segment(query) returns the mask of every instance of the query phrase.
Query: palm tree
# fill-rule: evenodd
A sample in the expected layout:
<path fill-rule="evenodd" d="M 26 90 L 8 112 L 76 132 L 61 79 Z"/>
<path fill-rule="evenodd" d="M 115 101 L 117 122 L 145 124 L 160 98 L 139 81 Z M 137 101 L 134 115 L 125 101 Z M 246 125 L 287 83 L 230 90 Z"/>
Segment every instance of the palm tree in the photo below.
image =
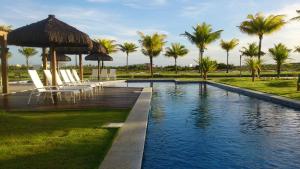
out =
<path fill-rule="evenodd" d="M 173 43 L 172 42 L 171 47 L 167 47 L 166 50 L 165 56 L 169 57 L 173 57 L 175 60 L 175 70 L 176 74 L 178 73 L 177 68 L 177 58 L 180 57 L 181 57 L 187 54 L 188 53 L 188 49 L 186 49 L 184 45 L 182 45 L 179 43 Z"/>
<path fill-rule="evenodd" d="M 25 56 L 26 60 L 26 64 L 28 70 L 29 67 L 29 58 L 37 54 L 38 53 L 36 49 L 34 48 L 20 48 L 22 49 L 18 49 L 19 53 L 20 53 Z"/>
<path fill-rule="evenodd" d="M 139 41 L 141 45 L 143 54 L 149 57 L 150 61 L 150 69 L 151 77 L 153 77 L 153 58 L 159 55 L 163 49 L 163 45 L 164 46 L 166 42 L 165 41 L 166 35 L 162 34 L 155 33 L 151 35 L 145 35 L 144 33 L 140 32 L 138 32 L 140 39 Z"/>
<path fill-rule="evenodd" d="M 194 61 L 198 62 L 197 63 L 201 62 L 201 65 L 203 72 L 203 77 L 205 81 L 207 78 L 207 76 L 208 72 L 216 70 L 217 66 L 217 62 L 215 60 L 211 60 L 210 57 L 206 57 L 202 58 L 202 61 L 198 60 L 200 59 Z"/>
<path fill-rule="evenodd" d="M 251 58 L 253 57 L 257 57 L 259 52 L 259 48 L 257 44 L 255 42 L 253 43 L 248 44 L 248 46 L 246 47 L 242 47 L 242 49 L 240 51 L 243 56 L 246 56 Z M 263 51 L 262 53 L 261 51 L 261 55 L 264 55 Z"/>
<path fill-rule="evenodd" d="M 296 10 L 296 11 L 298 14 L 299 15 L 291 19 L 292 20 L 296 20 L 300 21 L 300 10 Z"/>
<path fill-rule="evenodd" d="M 242 22 L 239 27 L 240 31 L 247 34 L 252 35 L 257 35 L 259 39 L 259 47 L 258 60 L 260 60 L 261 56 L 262 41 L 265 34 L 266 35 L 267 35 L 279 30 L 281 28 L 286 24 L 285 19 L 284 21 L 285 15 L 274 15 L 264 16 L 263 14 L 259 13 L 255 14 L 257 15 L 253 15 L 251 14 L 247 16 L 247 20 Z M 260 70 L 259 69 L 258 74 L 260 74 Z"/>
<path fill-rule="evenodd" d="M 252 82 L 256 81 L 255 80 L 256 72 L 258 72 L 261 68 L 261 62 L 258 58 L 250 57 L 251 58 L 247 58 L 245 59 L 246 65 L 249 69 L 251 73 L 252 78 Z"/>
<path fill-rule="evenodd" d="M 204 51 L 206 49 L 207 45 L 215 41 L 220 38 L 222 30 L 214 31 L 213 32 L 212 27 L 210 24 L 206 24 L 205 22 L 201 24 L 199 24 L 195 27 L 193 27 L 193 32 L 191 33 L 187 32 L 186 30 L 184 34 L 181 34 L 186 37 L 191 43 L 196 45 L 198 47 L 199 51 L 199 71 L 201 74 L 201 76 L 203 76 L 201 66 L 200 68 L 202 60 Z"/>
<path fill-rule="evenodd" d="M 233 49 L 239 44 L 239 40 L 237 39 L 233 39 L 229 41 L 227 41 L 221 40 L 220 46 L 227 52 L 227 64 L 226 73 L 228 73 L 229 65 L 228 66 L 229 51 Z"/>
<path fill-rule="evenodd" d="M 129 53 L 131 53 L 137 51 L 138 46 L 137 48 L 136 44 L 132 43 L 125 42 L 122 46 L 121 43 L 119 46 L 121 51 L 126 53 L 126 70 L 128 73 L 128 59 Z"/>
<path fill-rule="evenodd" d="M 117 45 L 115 40 L 107 39 L 95 39 L 95 41 L 99 43 L 103 46 L 104 46 L 107 52 L 107 54 L 112 54 L 117 52 L 118 50 L 118 45 Z M 104 66 L 104 62 L 102 59 L 102 69 Z"/>
<path fill-rule="evenodd" d="M 280 75 L 282 63 L 283 64 L 285 63 L 288 58 L 289 60 L 289 55 L 291 51 L 291 50 L 287 48 L 284 44 L 280 43 L 279 44 L 275 44 L 274 47 L 269 49 L 270 54 L 272 58 L 276 63 L 277 67 L 276 66 L 277 72 L 277 76 L 279 79 Z"/>

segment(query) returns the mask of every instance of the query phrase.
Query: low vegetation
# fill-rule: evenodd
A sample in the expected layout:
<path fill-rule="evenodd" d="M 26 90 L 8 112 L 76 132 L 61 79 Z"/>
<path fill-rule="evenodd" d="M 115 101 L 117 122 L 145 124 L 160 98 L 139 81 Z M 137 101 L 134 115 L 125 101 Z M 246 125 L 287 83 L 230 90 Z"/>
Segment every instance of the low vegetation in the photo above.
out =
<path fill-rule="evenodd" d="M 72 169 L 97 168 L 108 150 L 118 129 L 110 129 L 102 128 L 102 125 L 111 122 L 124 122 L 129 112 L 128 110 L 85 110 L 83 111 L 72 111 L 50 112 L 15 112 L 11 113 L 5 112 L 0 113 L 0 168 L 7 169 L 17 169 L 21 168 L 32 169 L 66 169 L 64 168 Z"/>
<path fill-rule="evenodd" d="M 297 79 L 280 79 L 272 78 L 274 79 L 268 78 L 263 78 L 256 80 L 254 84 L 253 82 L 252 84 L 251 79 L 247 78 L 216 78 L 211 80 L 230 85 L 244 88 L 263 92 L 277 95 L 289 98 L 294 99 L 300 100 L 300 92 L 296 92 L 296 87 Z"/>

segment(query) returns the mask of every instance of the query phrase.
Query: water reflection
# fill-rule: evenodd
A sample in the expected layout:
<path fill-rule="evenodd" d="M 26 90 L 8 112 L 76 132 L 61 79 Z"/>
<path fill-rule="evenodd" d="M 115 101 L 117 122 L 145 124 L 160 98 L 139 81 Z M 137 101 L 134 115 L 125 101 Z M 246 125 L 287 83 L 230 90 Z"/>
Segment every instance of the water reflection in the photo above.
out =
<path fill-rule="evenodd" d="M 197 108 L 192 110 L 191 114 L 193 119 L 195 120 L 195 125 L 196 127 L 204 129 L 210 125 L 213 118 L 212 119 L 212 115 L 210 111 L 210 105 L 207 98 L 209 95 L 207 88 L 207 84 L 205 83 L 199 83 L 199 93 L 198 97 L 196 97 L 195 103 Z"/>
<path fill-rule="evenodd" d="M 174 87 L 167 88 L 166 91 L 167 89 L 167 93 L 172 99 L 176 99 L 176 100 L 183 97 L 186 93 L 185 92 L 182 85 L 178 85 L 177 83 L 174 83 Z"/>
<path fill-rule="evenodd" d="M 151 114 L 150 114 L 152 119 L 157 122 L 159 122 L 164 119 L 165 113 L 165 109 L 164 105 L 165 106 L 164 102 L 162 98 L 161 92 L 156 90 L 157 89 L 155 89 L 152 94 L 151 109 Z M 152 85 L 153 87 L 153 82 Z"/>

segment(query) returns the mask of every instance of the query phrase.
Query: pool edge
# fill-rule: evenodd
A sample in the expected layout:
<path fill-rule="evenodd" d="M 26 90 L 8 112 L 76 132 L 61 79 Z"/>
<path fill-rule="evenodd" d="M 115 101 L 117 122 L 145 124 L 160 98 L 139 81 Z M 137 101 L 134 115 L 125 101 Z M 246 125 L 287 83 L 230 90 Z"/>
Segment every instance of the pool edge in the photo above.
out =
<path fill-rule="evenodd" d="M 152 88 L 143 88 L 143 89 L 123 126 L 118 133 L 110 149 L 98 169 L 140 169 L 142 165 L 143 154 L 144 152 L 144 147 L 148 122 L 148 115 L 150 110 L 150 106 L 152 94 Z"/>
<path fill-rule="evenodd" d="M 281 96 L 270 94 L 257 91 L 243 88 L 238 87 L 220 83 L 215 82 L 211 81 L 206 81 L 206 83 L 211 85 L 217 87 L 233 92 L 234 92 L 248 96 L 253 97 L 266 101 L 280 105 L 281 105 L 299 110 L 300 110 L 300 101 L 293 99 L 286 98 Z"/>

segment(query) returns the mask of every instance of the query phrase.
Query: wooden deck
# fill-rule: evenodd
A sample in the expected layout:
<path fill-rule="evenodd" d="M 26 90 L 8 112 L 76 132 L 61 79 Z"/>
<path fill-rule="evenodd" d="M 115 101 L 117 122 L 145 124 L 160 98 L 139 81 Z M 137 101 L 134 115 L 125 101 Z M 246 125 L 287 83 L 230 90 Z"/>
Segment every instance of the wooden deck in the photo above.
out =
<path fill-rule="evenodd" d="M 8 111 L 44 111 L 67 110 L 80 110 L 87 109 L 110 108 L 118 108 L 127 109 L 132 108 L 143 88 L 136 88 L 114 87 L 104 87 L 100 92 L 93 97 L 77 101 L 75 104 L 67 101 L 63 101 L 56 104 L 52 104 L 50 100 L 40 101 L 40 103 L 36 103 L 36 99 L 34 97 L 32 101 L 29 105 L 27 103 L 30 91 L 24 92 L 18 92 L 14 94 L 10 94 L 5 96 L 0 96 L 0 109 Z"/>

